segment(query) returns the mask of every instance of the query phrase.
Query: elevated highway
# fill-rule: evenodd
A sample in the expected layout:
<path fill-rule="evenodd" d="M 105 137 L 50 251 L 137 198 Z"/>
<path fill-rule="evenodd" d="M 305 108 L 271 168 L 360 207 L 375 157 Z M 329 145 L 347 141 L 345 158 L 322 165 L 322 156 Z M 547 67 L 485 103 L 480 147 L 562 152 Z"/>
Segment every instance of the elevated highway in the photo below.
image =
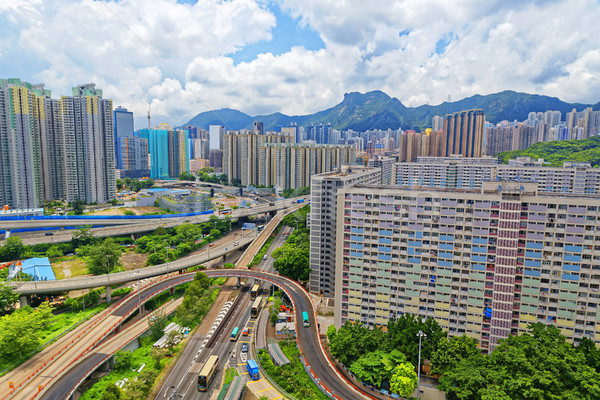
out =
<path fill-rule="evenodd" d="M 209 248 L 204 252 L 184 257 L 167 263 L 135 270 L 108 274 L 104 275 L 79 277 L 52 281 L 22 282 L 12 281 L 11 285 L 16 293 L 23 295 L 39 293 L 50 293 L 108 286 L 116 284 L 121 284 L 136 280 L 154 277 L 187 269 L 187 268 L 205 263 L 210 260 L 222 257 L 232 251 L 249 244 L 255 239 L 257 235 L 256 231 L 253 231 L 237 238 L 238 245 L 234 246 L 227 244 Z"/>
<path fill-rule="evenodd" d="M 316 310 L 309 295 L 303 287 L 296 282 L 281 276 L 265 272 L 240 269 L 215 269 L 203 271 L 210 277 L 250 278 L 273 283 L 284 291 L 293 303 L 296 316 L 296 323 L 297 341 L 300 347 L 301 354 L 306 364 L 310 366 L 309 372 L 314 378 L 319 379 L 319 385 L 335 399 L 344 400 L 369 399 L 373 398 L 347 381 L 335 368 L 325 352 L 319 336 L 316 315 Z M 44 393 L 42 399 L 63 399 L 68 397 L 79 383 L 115 351 L 105 348 L 89 351 L 89 356 L 81 359 L 82 363 L 73 363 L 55 375 L 58 379 L 51 379 L 43 385 Z M 193 279 L 194 272 L 167 279 L 161 284 L 168 285 L 179 284 Z M 302 327 L 302 314 L 305 310 L 310 315 L 310 328 Z M 22 398 L 38 398 L 36 393 L 33 397 L 19 397 Z M 42 378 L 47 377 L 46 372 Z M 114 349 L 120 347 L 115 345 Z"/>
<path fill-rule="evenodd" d="M 22 229 L 75 226 L 96 225 L 104 226 L 109 225 L 146 224 L 162 224 L 171 220 L 175 220 L 179 224 L 184 220 L 191 223 L 198 223 L 207 222 L 212 215 L 219 216 L 218 214 L 212 213 L 206 213 L 194 215 L 189 215 L 197 213 L 190 213 L 186 214 L 170 214 L 151 216 L 103 216 L 99 215 L 83 216 L 37 216 L 15 217 L 4 217 L 0 218 L 0 229 Z M 297 198 L 294 199 L 287 199 L 259 205 L 251 208 L 242 208 L 234 210 L 230 214 L 232 218 L 236 218 L 277 211 L 296 205 Z"/>

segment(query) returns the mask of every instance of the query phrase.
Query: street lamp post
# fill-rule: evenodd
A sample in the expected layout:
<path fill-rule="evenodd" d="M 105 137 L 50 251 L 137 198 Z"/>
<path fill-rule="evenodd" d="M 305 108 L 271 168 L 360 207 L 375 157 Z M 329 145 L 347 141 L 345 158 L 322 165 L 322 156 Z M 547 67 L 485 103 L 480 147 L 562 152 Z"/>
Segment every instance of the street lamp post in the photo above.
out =
<path fill-rule="evenodd" d="M 426 337 L 426 333 L 425 335 L 420 329 L 417 335 L 419 338 L 419 343 L 418 364 L 417 366 L 418 370 L 417 391 L 417 400 L 419 400 L 420 391 L 419 388 L 420 381 L 421 363 L 421 343 L 422 337 Z"/>
<path fill-rule="evenodd" d="M 138 312 L 141 320 L 142 315 L 141 306 L 141 295 L 140 276 L 140 269 L 137 270 L 138 274 L 137 280 L 138 292 Z"/>
<path fill-rule="evenodd" d="M 169 276 L 169 267 L 168 252 L 169 246 L 166 246 L 166 265 L 167 275 L 167 279 Z"/>

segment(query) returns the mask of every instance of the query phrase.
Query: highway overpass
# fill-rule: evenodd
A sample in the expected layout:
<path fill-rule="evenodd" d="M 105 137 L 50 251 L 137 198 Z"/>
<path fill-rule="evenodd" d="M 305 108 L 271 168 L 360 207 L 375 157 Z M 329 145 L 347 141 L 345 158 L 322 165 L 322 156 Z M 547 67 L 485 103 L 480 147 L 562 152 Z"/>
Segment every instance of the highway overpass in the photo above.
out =
<path fill-rule="evenodd" d="M 105 275 L 87 276 L 51 281 L 23 282 L 13 280 L 10 284 L 16 293 L 23 295 L 46 293 L 52 293 L 82 289 L 101 287 L 130 282 L 138 279 L 144 279 L 182 270 L 205 263 L 210 260 L 222 257 L 230 252 L 238 249 L 251 243 L 257 237 L 257 231 L 250 231 L 241 236 L 235 237 L 239 245 L 227 244 L 213 247 L 209 247 L 206 251 L 181 258 L 164 264 L 128 271 L 113 273 Z"/>
<path fill-rule="evenodd" d="M 122 216 L 109 215 L 71 216 L 37 216 L 15 217 L 0 217 L 0 229 L 21 229 L 44 228 L 53 227 L 57 228 L 75 226 L 98 225 L 102 226 L 111 225 L 144 224 L 154 223 L 159 225 L 170 220 L 176 220 L 179 224 L 184 220 L 194 223 L 198 223 L 207 222 L 212 215 L 219 216 L 217 213 L 203 213 L 168 214 L 160 215 Z M 230 214 L 232 218 L 236 218 L 276 211 L 296 205 L 297 198 L 270 202 L 272 203 L 258 205 L 251 208 L 241 208 L 234 210 Z"/>
<path fill-rule="evenodd" d="M 316 310 L 309 295 L 301 285 L 294 281 L 278 275 L 265 272 L 242 269 L 213 269 L 204 271 L 210 278 L 227 277 L 251 278 L 272 283 L 282 289 L 292 301 L 296 316 L 296 324 L 297 340 L 303 360 L 309 367 L 310 374 L 317 379 L 321 388 L 330 394 L 334 399 L 352 400 L 359 399 L 375 399 L 372 396 L 355 387 L 338 372 L 325 352 L 319 336 L 316 315 Z M 75 364 L 58 379 L 46 385 L 42 399 L 62 399 L 67 398 L 81 381 L 103 362 L 113 355 L 112 354 L 100 353 L 96 350 L 91 350 L 86 358 L 82 358 L 80 363 Z M 194 273 L 170 278 L 161 283 L 166 285 L 175 280 L 181 283 L 193 279 Z M 310 328 L 302 327 L 302 314 L 305 310 L 310 316 Z"/>

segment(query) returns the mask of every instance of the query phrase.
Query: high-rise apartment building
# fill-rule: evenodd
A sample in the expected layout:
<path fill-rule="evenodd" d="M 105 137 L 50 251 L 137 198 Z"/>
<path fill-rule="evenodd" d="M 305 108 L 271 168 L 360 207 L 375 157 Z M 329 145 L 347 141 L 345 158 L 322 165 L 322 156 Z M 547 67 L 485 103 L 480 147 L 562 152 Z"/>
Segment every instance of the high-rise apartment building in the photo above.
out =
<path fill-rule="evenodd" d="M 225 127 L 218 125 L 209 125 L 209 142 L 210 150 L 223 149 L 223 137 L 225 134 Z"/>
<path fill-rule="evenodd" d="M 310 268 L 309 289 L 312 293 L 321 294 L 327 297 L 334 297 L 336 258 L 336 246 L 337 204 L 338 190 L 348 186 L 360 183 L 381 184 L 381 170 L 377 168 L 354 166 L 344 166 L 334 171 L 312 176 L 311 182 L 310 240 Z"/>
<path fill-rule="evenodd" d="M 255 121 L 253 125 L 254 127 L 254 131 L 259 134 L 264 134 L 264 126 L 263 122 L 259 121 Z"/>
<path fill-rule="evenodd" d="M 532 160 L 527 157 L 522 157 L 515 160 L 509 160 L 509 165 L 500 165 L 497 158 L 488 157 L 474 158 L 466 158 L 456 155 L 448 158 L 436 157 L 419 157 L 417 163 L 396 163 L 393 167 L 393 184 L 417 189 L 436 188 L 480 189 L 484 181 L 504 181 L 533 182 L 538 183 L 538 191 L 549 193 L 600 194 L 600 169 L 592 168 L 589 163 L 565 162 L 562 167 L 553 167 L 543 166 L 543 159 Z"/>
<path fill-rule="evenodd" d="M 43 85 L 33 85 L 16 79 L 0 80 L 0 164 L 0 203 L 16 208 L 28 208 L 41 207 L 43 200 L 65 199 L 69 201 L 77 200 L 102 203 L 116 197 L 114 136 L 112 118 L 112 100 L 102 99 L 102 91 L 89 84 L 73 87 L 72 96 L 64 96 L 59 100 L 50 99 L 50 90 L 44 89 Z"/>
<path fill-rule="evenodd" d="M 215 150 L 210 150 L 209 157 L 209 161 L 210 167 L 214 168 L 216 173 L 217 172 L 222 172 L 223 170 L 223 150 L 217 149 Z"/>
<path fill-rule="evenodd" d="M 331 145 L 308 143 L 266 143 L 260 148 L 259 159 L 259 185 L 270 186 L 283 190 L 310 186 L 312 176 L 318 174 L 331 171 L 344 165 L 355 163 L 356 155 L 354 147 L 349 145 Z"/>
<path fill-rule="evenodd" d="M 209 139 L 201 139 L 190 139 L 190 159 L 209 159 L 210 150 L 209 143 Z"/>
<path fill-rule="evenodd" d="M 438 157 L 442 155 L 443 141 L 443 134 L 439 131 L 432 131 L 426 128 L 425 132 L 418 133 L 414 131 L 406 131 L 398 136 L 398 160 L 401 162 L 410 162 L 415 161 L 417 157 L 424 156 Z"/>
<path fill-rule="evenodd" d="M 73 87 L 71 96 L 61 96 L 61 109 L 64 131 L 66 172 L 65 176 L 67 200 L 72 201 L 78 199 L 87 203 L 104 203 L 116 197 L 115 160 L 112 99 L 102 99 L 102 90 L 96 88 L 94 83 Z"/>
<path fill-rule="evenodd" d="M 384 185 L 388 185 L 392 184 L 392 175 L 393 167 L 396 161 L 394 157 L 388 157 L 379 155 L 372 158 L 369 158 L 368 163 L 368 167 L 380 168 L 382 176 L 381 183 Z"/>
<path fill-rule="evenodd" d="M 292 124 L 288 127 L 282 127 L 281 129 L 281 133 L 287 136 L 291 136 L 294 143 L 300 143 L 303 141 L 300 137 L 300 133 L 296 123 L 290 123 Z"/>
<path fill-rule="evenodd" d="M 292 143 L 293 137 L 278 133 L 270 133 L 261 135 L 251 130 L 242 130 L 240 131 L 228 131 L 223 140 L 223 171 L 227 176 L 230 183 L 237 182 L 244 186 L 253 185 L 259 185 L 262 167 L 260 163 L 260 150 L 266 143 Z"/>
<path fill-rule="evenodd" d="M 483 110 L 467 110 L 448 115 L 444 117 L 443 132 L 443 147 L 442 156 L 449 156 L 455 154 L 460 154 L 466 157 L 481 157 L 483 154 L 484 132 L 485 118 Z"/>
<path fill-rule="evenodd" d="M 0 84 L 0 205 L 8 205 L 14 208 L 39 208 L 44 201 L 42 180 L 41 143 L 43 129 L 40 125 L 44 118 L 45 111 L 43 94 L 35 93 L 31 84 L 14 79 L 1 79 Z M 42 97 L 38 100 L 38 94 Z"/>
<path fill-rule="evenodd" d="M 360 321 L 372 326 L 386 324 L 389 319 L 406 313 L 435 319 L 452 335 L 467 335 L 477 339 L 482 349 L 492 351 L 500 339 L 525 332 L 529 323 L 540 322 L 557 326 L 566 337 L 576 342 L 584 336 L 600 343 L 600 319 L 597 314 L 600 282 L 595 260 L 600 259 L 600 230 L 597 221 L 600 216 L 600 196 L 540 194 L 536 183 L 502 182 L 485 182 L 480 190 L 409 190 L 405 188 L 357 185 L 341 189 L 338 196 L 335 292 L 335 323 L 338 327 L 346 321 Z"/>
<path fill-rule="evenodd" d="M 411 163 L 394 163 L 392 175 L 393 175 L 392 184 L 401 186 L 425 188 L 429 187 L 438 188 L 464 188 L 479 189 L 483 181 L 489 181 L 493 175 L 492 171 L 498 164 L 498 159 L 490 157 L 472 158 L 466 158 L 459 155 L 455 155 L 451 157 L 418 157 L 417 162 Z"/>
<path fill-rule="evenodd" d="M 153 179 L 161 179 L 178 178 L 182 172 L 189 172 L 189 147 L 188 132 L 185 130 L 176 130 L 169 125 L 164 123 L 152 129 L 140 129 L 139 136 L 148 140 L 148 147 L 150 155 L 150 177 Z"/>
<path fill-rule="evenodd" d="M 132 136 L 130 137 L 122 137 L 118 138 L 117 145 L 119 148 L 118 152 L 120 159 L 118 160 L 120 176 L 122 178 L 145 178 L 150 177 L 150 169 L 148 163 L 148 156 L 149 152 L 148 147 L 148 140 L 145 138 Z"/>
<path fill-rule="evenodd" d="M 121 147 L 122 147 L 119 143 L 119 138 L 129 137 L 133 137 L 134 135 L 133 113 L 122 107 L 117 107 L 113 112 L 114 139 L 116 147 L 116 169 L 124 169 L 121 162 L 123 157 L 122 158 Z"/>

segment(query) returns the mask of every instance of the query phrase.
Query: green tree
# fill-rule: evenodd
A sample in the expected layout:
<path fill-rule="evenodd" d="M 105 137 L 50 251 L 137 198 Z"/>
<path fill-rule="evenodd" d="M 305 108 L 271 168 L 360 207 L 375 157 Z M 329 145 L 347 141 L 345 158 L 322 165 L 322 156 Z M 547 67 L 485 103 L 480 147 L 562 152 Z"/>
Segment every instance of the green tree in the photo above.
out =
<path fill-rule="evenodd" d="M 414 392 L 417 387 L 417 373 L 414 371 L 414 367 L 410 362 L 399 364 L 394 370 L 392 376 L 390 380 L 390 390 L 394 393 L 396 393 L 403 397 L 408 397 Z"/>
<path fill-rule="evenodd" d="M 587 337 L 583 337 L 580 341 L 576 349 L 583 354 L 586 360 L 586 364 L 593 368 L 598 372 L 600 372 L 600 351 L 596 347 L 595 343 Z"/>
<path fill-rule="evenodd" d="M 51 307 L 45 302 L 37 311 L 28 306 L 22 308 L 10 314 L 0 318 L 0 332 L 3 332 L 0 336 L 0 357 L 6 360 L 23 359 L 40 345 L 41 334 L 43 329 L 48 326 L 51 313 Z"/>
<path fill-rule="evenodd" d="M 158 340 L 162 337 L 164 333 L 164 329 L 168 324 L 168 318 L 160 308 L 154 315 L 155 319 L 149 322 L 151 335 L 154 340 Z"/>
<path fill-rule="evenodd" d="M 189 173 L 190 172 L 182 172 L 179 176 L 178 178 L 179 180 L 194 181 L 196 180 L 194 175 Z"/>
<path fill-rule="evenodd" d="M 437 348 L 433 353 L 431 357 L 432 373 L 436 374 L 443 375 L 455 368 L 456 364 L 462 360 L 476 355 L 480 352 L 477 347 L 477 340 L 465 335 L 460 336 L 454 336 L 447 340 L 440 340 Z"/>
<path fill-rule="evenodd" d="M 0 249 L 0 260 L 5 261 L 12 261 L 20 259 L 22 255 L 26 249 L 20 237 L 16 236 L 10 236 L 5 242 L 3 246 Z"/>
<path fill-rule="evenodd" d="M 198 271 L 195 276 L 194 281 L 198 282 L 199 287 L 203 289 L 204 290 L 208 289 L 210 286 L 210 278 L 204 272 Z"/>
<path fill-rule="evenodd" d="M 188 223 L 183 224 L 176 227 L 176 232 L 177 236 L 181 236 L 181 241 L 186 242 L 192 242 L 199 238 L 202 233 L 200 226 Z"/>
<path fill-rule="evenodd" d="M 3 314 L 12 311 L 14 305 L 17 301 L 19 296 L 18 294 L 13 292 L 11 286 L 4 282 L 0 282 L 0 314 Z"/>
<path fill-rule="evenodd" d="M 72 237 L 73 247 L 75 248 L 83 246 L 92 244 L 95 240 L 93 234 L 91 224 L 86 226 L 82 227 L 76 231 L 74 233 Z"/>
<path fill-rule="evenodd" d="M 556 327 L 537 323 L 530 326 L 531 333 L 527 333 L 517 336 L 510 336 L 499 344 L 489 356 L 474 354 L 460 361 L 440 379 L 439 389 L 445 391 L 448 400 L 459 399 L 480 400 L 503 399 L 527 400 L 540 399 L 587 399 L 600 398 L 600 375 L 586 363 L 584 354 L 571 346 Z"/>
<path fill-rule="evenodd" d="M 396 367 L 406 361 L 406 357 L 396 349 L 389 353 L 382 350 L 376 350 L 376 351 L 368 353 L 362 356 L 356 361 L 352 365 L 350 369 L 355 376 L 359 379 L 379 387 L 381 386 L 382 381 L 389 381 Z"/>
<path fill-rule="evenodd" d="M 167 350 L 160 348 L 155 348 L 153 347 L 150 351 L 150 355 L 154 362 L 154 368 L 158 370 L 162 369 L 161 368 L 161 362 L 167 355 Z"/>
<path fill-rule="evenodd" d="M 79 215 L 83 214 L 84 210 L 84 205 L 86 204 L 78 199 L 72 203 L 73 214 L 74 213 L 75 215 Z"/>
<path fill-rule="evenodd" d="M 122 247 L 116 244 L 112 238 L 108 238 L 100 245 L 92 247 L 89 252 L 87 263 L 88 270 L 94 275 L 98 275 L 110 273 L 119 263 L 119 259 L 122 253 Z"/>
<path fill-rule="evenodd" d="M 53 245 L 53 246 L 49 248 L 46 252 L 46 256 L 51 259 L 55 259 L 63 256 L 64 254 L 61 248 L 57 245 Z"/>
<path fill-rule="evenodd" d="M 379 326 L 371 330 L 362 324 L 358 323 L 354 323 L 347 321 L 330 340 L 330 349 L 333 355 L 345 365 L 350 366 L 363 355 L 376 350 L 382 345 L 385 335 Z"/>
<path fill-rule="evenodd" d="M 115 354 L 115 361 L 114 365 L 116 370 L 124 371 L 133 367 L 133 354 L 128 351 L 118 350 Z"/>
<path fill-rule="evenodd" d="M 166 228 L 162 226 L 159 226 L 154 230 L 153 235 L 160 236 L 168 235 L 168 232 Z"/>
<path fill-rule="evenodd" d="M 309 248 L 300 248 L 289 245 L 285 245 L 285 255 L 283 255 L 279 258 L 275 259 L 273 266 L 280 274 L 292 279 L 299 281 L 307 281 L 310 274 Z"/>
<path fill-rule="evenodd" d="M 432 354 L 437 348 L 439 342 L 446 338 L 447 334 L 434 319 L 428 318 L 424 321 L 418 316 L 408 314 L 404 314 L 398 318 L 390 320 L 387 325 L 387 340 L 384 347 L 389 351 L 393 349 L 397 349 L 402 352 L 413 365 L 416 365 L 418 361 L 418 332 L 421 331 L 427 336 L 422 339 L 422 359 L 431 359 Z"/>
<path fill-rule="evenodd" d="M 108 383 L 100 399 L 101 400 L 118 400 L 122 398 L 122 394 L 121 389 L 114 384 L 112 383 Z"/>

